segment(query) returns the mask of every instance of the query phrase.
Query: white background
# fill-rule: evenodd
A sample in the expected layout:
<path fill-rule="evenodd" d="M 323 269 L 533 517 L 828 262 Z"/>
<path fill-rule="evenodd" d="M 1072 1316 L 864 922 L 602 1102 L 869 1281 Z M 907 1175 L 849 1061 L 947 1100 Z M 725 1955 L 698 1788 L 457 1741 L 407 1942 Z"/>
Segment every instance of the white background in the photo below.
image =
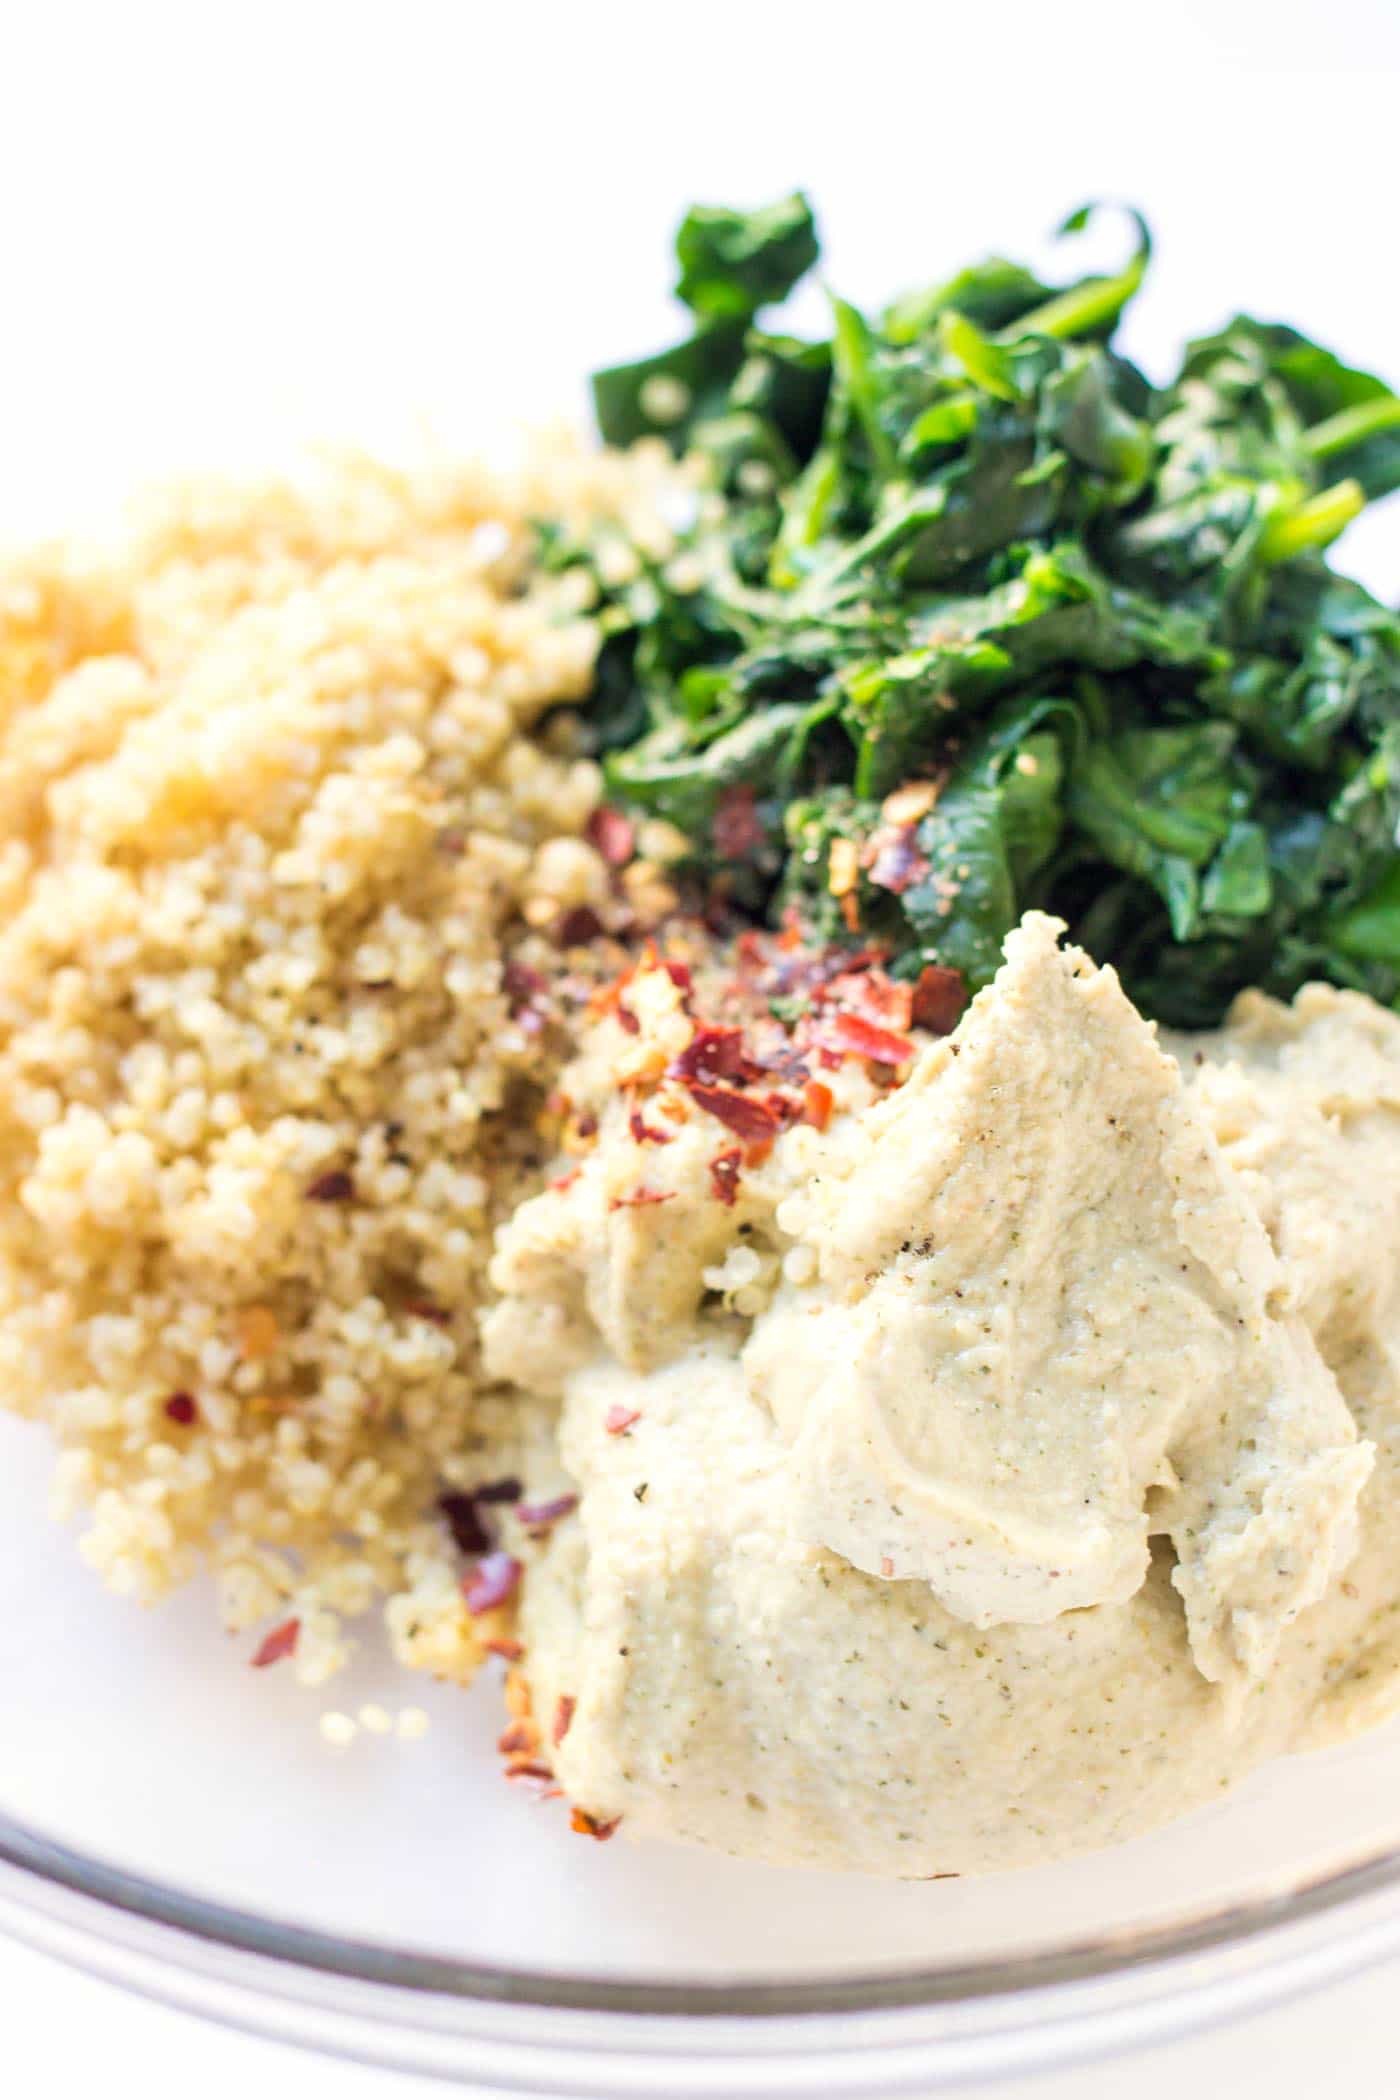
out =
<path fill-rule="evenodd" d="M 581 408 L 584 369 L 668 339 L 667 234 L 689 197 L 752 202 L 804 182 L 821 208 L 831 278 L 859 300 L 947 271 L 990 244 L 1025 253 L 1067 208 L 1094 194 L 1133 197 L 1152 213 L 1160 243 L 1150 301 L 1127 341 L 1152 367 L 1178 339 L 1242 306 L 1312 326 L 1346 355 L 1400 367 L 1395 170 L 1400 114 L 1400 9 L 1392 0 L 1223 4 L 863 5 L 540 6 L 455 4 L 220 6 L 8 9 L 0 38 L 0 530 L 26 535 L 107 506 L 130 482 L 199 462 L 274 463 L 310 437 L 399 445 L 423 430 L 501 445 L 519 422 Z M 270 2089 L 381 2100 L 413 2090 L 406 2080 L 308 2060 L 141 2005 L 0 1946 L 4 2049 L 39 2096 L 89 2090 L 124 2065 L 150 2100 Z M 1188 2087 L 1282 2100 L 1330 2085 L 1361 2100 L 1392 2091 L 1400 2032 L 1400 1974 L 1379 1972 L 1320 1999 L 1135 2065 L 1044 2082 L 1045 2100 L 1094 2100 L 1132 2081 L 1136 2100 Z M 1394 521 L 1362 527 L 1352 558 L 1391 596 L 1400 572 Z"/>

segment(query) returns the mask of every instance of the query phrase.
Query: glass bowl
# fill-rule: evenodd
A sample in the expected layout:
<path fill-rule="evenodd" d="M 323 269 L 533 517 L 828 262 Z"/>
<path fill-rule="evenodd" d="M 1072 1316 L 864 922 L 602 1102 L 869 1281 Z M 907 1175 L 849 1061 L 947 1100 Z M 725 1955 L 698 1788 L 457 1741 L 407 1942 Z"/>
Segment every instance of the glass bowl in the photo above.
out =
<path fill-rule="evenodd" d="M 0 1927 L 120 1984 L 275 2037 L 449 2078 L 481 2093 L 712 2096 L 906 2094 L 1067 2063 L 1246 2011 L 1329 1980 L 1400 1947 L 1400 1728 L 1268 1769 L 1226 1800 L 1172 1828 L 1095 1858 L 1014 1874 L 931 1883 L 892 1883 L 778 1870 L 666 1845 L 594 1844 L 571 1834 L 561 1804 L 534 1802 L 504 1784 L 492 1746 L 501 1716 L 496 1686 L 465 1694 L 405 1677 L 368 1640 L 349 1677 L 314 1695 L 274 1671 L 249 1673 L 250 1640 L 223 1640 L 198 1586 L 148 1613 L 105 1594 L 42 1512 L 51 1454 L 41 1431 L 0 1420 Z M 319 1713 L 368 1701 L 428 1707 L 431 1732 L 416 1743 L 364 1733 L 337 1755 L 319 1737 Z"/>

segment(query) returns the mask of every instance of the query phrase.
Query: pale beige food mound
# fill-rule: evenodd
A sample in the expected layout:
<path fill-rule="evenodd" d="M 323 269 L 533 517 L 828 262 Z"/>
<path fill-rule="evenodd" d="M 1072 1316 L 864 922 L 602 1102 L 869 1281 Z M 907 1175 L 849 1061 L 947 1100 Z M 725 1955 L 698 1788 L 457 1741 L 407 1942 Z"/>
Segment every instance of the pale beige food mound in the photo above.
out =
<path fill-rule="evenodd" d="M 465 1677 L 481 1653 L 432 1509 L 439 1488 L 481 1470 L 474 1316 L 494 1221 L 538 1148 L 533 1125 L 549 1048 L 514 1022 L 502 984 L 503 949 L 606 889 L 605 866 L 579 835 L 598 797 L 597 771 L 560 737 L 530 738 L 545 709 L 587 692 L 596 637 L 556 584 L 528 572 L 529 517 L 616 514 L 656 532 L 657 486 L 674 475 L 660 448 L 623 459 L 559 450 L 507 485 L 476 469 L 398 474 L 362 463 L 336 464 L 301 486 L 193 490 L 167 503 L 113 555 L 39 554 L 0 573 L 0 1397 L 50 1424 L 61 1446 L 59 1504 L 92 1509 L 82 1550 L 113 1586 L 153 1597 L 210 1556 L 229 1626 L 298 1616 L 297 1672 L 314 1683 L 342 1659 L 341 1619 L 385 1595 L 404 1659 Z"/>
<path fill-rule="evenodd" d="M 1267 1759 L 1349 1735 L 1400 1708 L 1400 1019 L 1357 994 L 1312 985 L 1290 1007 L 1246 993 L 1221 1031 L 1168 1058 L 1116 982 L 1033 914 L 1007 940 L 1005 966 L 948 1038 L 911 1047 L 906 1078 L 864 1103 L 843 1064 L 828 1126 L 788 1125 L 718 1200 L 709 1166 L 728 1132 L 675 1075 L 684 1017 L 665 970 L 642 971 L 627 990 L 636 1034 L 605 1018 L 559 1083 L 596 1119 L 596 1145 L 577 1173 L 519 1205 L 497 1244 L 487 1358 L 563 1400 L 550 1440 L 578 1497 L 529 1570 L 521 1621 L 532 1707 L 561 1783 L 588 1828 L 693 1842 L 783 1863 L 914 1877 L 1015 1867 L 1113 1844 L 1216 1798 Z M 620 1067 L 656 1076 L 620 1099 Z M 665 1145 L 637 1141 L 634 1108 Z"/>

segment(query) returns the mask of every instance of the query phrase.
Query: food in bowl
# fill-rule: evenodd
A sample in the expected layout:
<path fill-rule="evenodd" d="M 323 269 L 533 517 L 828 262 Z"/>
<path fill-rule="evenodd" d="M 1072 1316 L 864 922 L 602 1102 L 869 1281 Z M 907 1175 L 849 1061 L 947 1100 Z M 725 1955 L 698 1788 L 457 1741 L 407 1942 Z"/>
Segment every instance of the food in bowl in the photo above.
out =
<path fill-rule="evenodd" d="M 1322 555 L 1363 502 L 1400 480 L 1400 402 L 1293 331 L 1242 320 L 1189 349 L 1174 383 L 1154 389 L 1109 342 L 1149 256 L 1060 289 L 994 260 L 870 319 L 835 301 L 830 339 L 807 343 L 758 325 L 816 258 L 811 212 L 796 197 L 757 213 L 693 212 L 677 244 L 693 331 L 677 351 L 599 376 L 600 452 L 553 444 L 522 475 L 343 463 L 312 486 L 188 491 L 103 558 L 48 551 L 11 567 L 0 591 L 5 689 L 0 1342 L 6 1398 L 56 1433 L 60 1506 L 90 1511 L 82 1550 L 110 1583 L 150 1598 L 207 1564 L 252 1663 L 325 1684 L 346 1657 L 346 1624 L 379 1604 L 402 1662 L 461 1682 L 504 1663 L 506 1775 L 569 1802 L 577 1830 L 682 1838 L 768 1858 L 913 1877 L 1009 1866 L 1109 1843 L 1206 1800 L 1265 1758 L 1367 1724 L 1400 1703 L 1394 1466 L 1400 1161 L 1400 621 Z"/>

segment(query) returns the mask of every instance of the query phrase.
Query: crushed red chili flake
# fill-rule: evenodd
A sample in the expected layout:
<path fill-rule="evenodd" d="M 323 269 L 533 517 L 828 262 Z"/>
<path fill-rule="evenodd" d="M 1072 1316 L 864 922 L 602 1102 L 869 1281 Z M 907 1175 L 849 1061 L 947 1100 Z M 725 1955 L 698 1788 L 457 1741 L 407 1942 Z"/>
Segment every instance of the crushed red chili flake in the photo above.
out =
<path fill-rule="evenodd" d="M 664 963 L 664 967 L 674 986 L 684 994 L 690 993 L 693 988 L 693 977 L 689 966 L 679 960 L 667 959 Z"/>
<path fill-rule="evenodd" d="M 687 1081 L 687 1090 L 699 1106 L 750 1144 L 760 1144 L 771 1140 L 779 1127 L 778 1119 L 766 1103 L 727 1087 Z"/>
<path fill-rule="evenodd" d="M 183 1427 L 190 1427 L 199 1419 L 199 1407 L 193 1395 L 185 1391 L 178 1391 L 169 1396 L 164 1405 L 164 1412 L 169 1419 Z"/>
<path fill-rule="evenodd" d="M 620 998 L 615 1007 L 616 1018 L 626 1033 L 635 1037 L 640 1033 L 641 1024 L 636 1014 Z"/>
<path fill-rule="evenodd" d="M 968 990 L 961 972 L 931 963 L 923 969 L 913 988 L 912 1017 L 915 1024 L 936 1034 L 948 1034 L 955 1028 L 968 1003 Z"/>
<path fill-rule="evenodd" d="M 550 1766 L 538 1760 L 531 1759 L 514 1762 L 508 1766 L 506 1777 L 512 1781 L 523 1781 L 551 1785 L 555 1776 Z"/>
<path fill-rule="evenodd" d="M 556 1707 L 551 1733 L 551 1741 L 556 1747 L 560 1744 L 567 1733 L 575 1712 L 577 1701 L 573 1695 L 560 1695 Z"/>
<path fill-rule="evenodd" d="M 641 1417 L 641 1410 L 628 1408 L 623 1403 L 611 1403 L 604 1416 L 604 1427 L 607 1434 L 615 1436 L 626 1434 Z"/>
<path fill-rule="evenodd" d="M 733 1147 L 716 1154 L 709 1163 L 709 1173 L 713 1194 L 727 1207 L 733 1207 L 737 1199 L 737 1191 L 740 1174 L 741 1153 L 739 1148 Z"/>
<path fill-rule="evenodd" d="M 875 1025 L 858 1014 L 843 1010 L 835 1014 L 827 1024 L 834 1045 L 846 1054 L 893 1066 L 903 1065 L 914 1055 L 914 1046 L 907 1038 Z"/>
<path fill-rule="evenodd" d="M 582 1169 L 575 1168 L 570 1171 L 551 1180 L 548 1185 L 551 1190 L 562 1193 L 566 1191 L 579 1180 Z"/>
<path fill-rule="evenodd" d="M 855 974 L 844 974 L 832 980 L 823 997 L 831 1002 L 849 1008 L 882 1025 L 888 1025 L 898 1032 L 907 1031 L 912 1022 L 913 1002 L 913 986 L 907 983 L 890 980 L 879 967 L 872 967 Z"/>
<path fill-rule="evenodd" d="M 571 1815 L 571 1828 L 575 1833 L 588 1836 L 599 1841 L 606 1841 L 613 1836 L 621 1821 L 621 1817 L 600 1818 L 575 1805 Z"/>
<path fill-rule="evenodd" d="M 521 1481 L 515 1476 L 503 1476 L 496 1480 L 485 1483 L 472 1490 L 474 1498 L 480 1503 L 493 1505 L 518 1502 L 522 1492 Z"/>
<path fill-rule="evenodd" d="M 588 906 L 576 906 L 564 912 L 554 926 L 553 936 L 557 945 L 564 949 L 589 945 L 604 932 L 603 922 L 596 911 Z"/>
<path fill-rule="evenodd" d="M 516 1513 L 520 1522 L 529 1532 L 536 1533 L 547 1530 L 577 1507 L 578 1497 L 576 1493 L 568 1492 L 546 1501 L 535 1503 L 520 1502 Z"/>
<path fill-rule="evenodd" d="M 523 1753 L 532 1754 L 538 1746 L 538 1735 L 533 1723 L 525 1719 L 518 1719 L 509 1723 L 497 1740 L 497 1751 L 505 1757 Z"/>
<path fill-rule="evenodd" d="M 741 1077 L 747 1064 L 742 1030 L 734 1027 L 700 1026 L 691 1040 L 668 1066 L 668 1076 L 684 1080 L 712 1084 Z"/>
<path fill-rule="evenodd" d="M 608 1207 L 611 1212 L 628 1208 L 640 1208 L 663 1203 L 673 1198 L 677 1191 L 658 1191 L 643 1187 L 639 1187 L 628 1195 L 615 1197 L 610 1200 Z"/>
<path fill-rule="evenodd" d="M 634 827 L 621 811 L 607 804 L 600 804 L 591 814 L 585 827 L 585 837 L 608 865 L 619 868 L 632 859 L 635 845 Z"/>
<path fill-rule="evenodd" d="M 803 1091 L 802 1119 L 819 1131 L 825 1131 L 829 1123 L 834 1097 L 832 1089 L 822 1081 L 812 1079 L 807 1081 Z"/>
<path fill-rule="evenodd" d="M 519 1640 L 505 1636 L 494 1636 L 485 1640 L 482 1644 L 486 1651 L 512 1663 L 518 1660 L 524 1655 L 524 1644 Z"/>
<path fill-rule="evenodd" d="M 587 1139 L 596 1135 L 599 1127 L 597 1115 L 590 1111 L 585 1111 L 576 1118 L 573 1129 L 578 1138 Z"/>
<path fill-rule="evenodd" d="M 521 1563 L 510 1554 L 499 1550 L 487 1554 L 473 1571 L 463 1578 L 462 1591 L 467 1609 L 474 1617 L 494 1609 L 508 1601 L 518 1587 L 522 1572 Z"/>
<path fill-rule="evenodd" d="M 352 1176 L 348 1171 L 337 1169 L 322 1174 L 309 1185 L 305 1192 L 308 1200 L 326 1204 L 348 1202 L 354 1198 L 355 1186 Z"/>
<path fill-rule="evenodd" d="M 268 1633 L 251 1659 L 251 1667 L 258 1669 L 266 1668 L 283 1659 L 294 1655 L 298 1644 L 301 1627 L 300 1617 L 291 1617 Z"/>
<path fill-rule="evenodd" d="M 886 834 L 878 834 L 874 841 L 875 851 L 868 870 L 871 883 L 900 896 L 929 874 L 930 861 L 918 848 L 916 826 L 910 825 Z"/>
<path fill-rule="evenodd" d="M 441 1327 L 449 1326 L 452 1315 L 448 1310 L 428 1299 L 415 1298 L 405 1301 L 404 1310 L 410 1316 Z"/>
<path fill-rule="evenodd" d="M 716 852 L 721 858 L 731 860 L 748 860 L 762 848 L 767 838 L 766 828 L 757 814 L 755 789 L 743 784 L 727 788 L 718 799 L 712 824 L 712 838 Z"/>
<path fill-rule="evenodd" d="M 772 1091 L 764 1096 L 764 1104 L 772 1114 L 781 1128 L 800 1120 L 802 1111 L 800 1102 L 793 1095 Z"/>
<path fill-rule="evenodd" d="M 639 1144 L 650 1143 L 661 1145 L 669 1144 L 673 1138 L 674 1133 L 668 1133 L 646 1123 L 640 1111 L 634 1110 L 629 1117 L 629 1128 L 634 1141 Z"/>
<path fill-rule="evenodd" d="M 465 1556 L 473 1557 L 489 1552 L 494 1539 L 480 1513 L 477 1496 L 463 1493 L 448 1493 L 439 1498 L 438 1507 L 458 1550 Z"/>
<path fill-rule="evenodd" d="M 512 960 L 506 963 L 503 973 L 502 984 L 514 1014 L 547 993 L 547 982 L 540 972 L 517 960 Z"/>

